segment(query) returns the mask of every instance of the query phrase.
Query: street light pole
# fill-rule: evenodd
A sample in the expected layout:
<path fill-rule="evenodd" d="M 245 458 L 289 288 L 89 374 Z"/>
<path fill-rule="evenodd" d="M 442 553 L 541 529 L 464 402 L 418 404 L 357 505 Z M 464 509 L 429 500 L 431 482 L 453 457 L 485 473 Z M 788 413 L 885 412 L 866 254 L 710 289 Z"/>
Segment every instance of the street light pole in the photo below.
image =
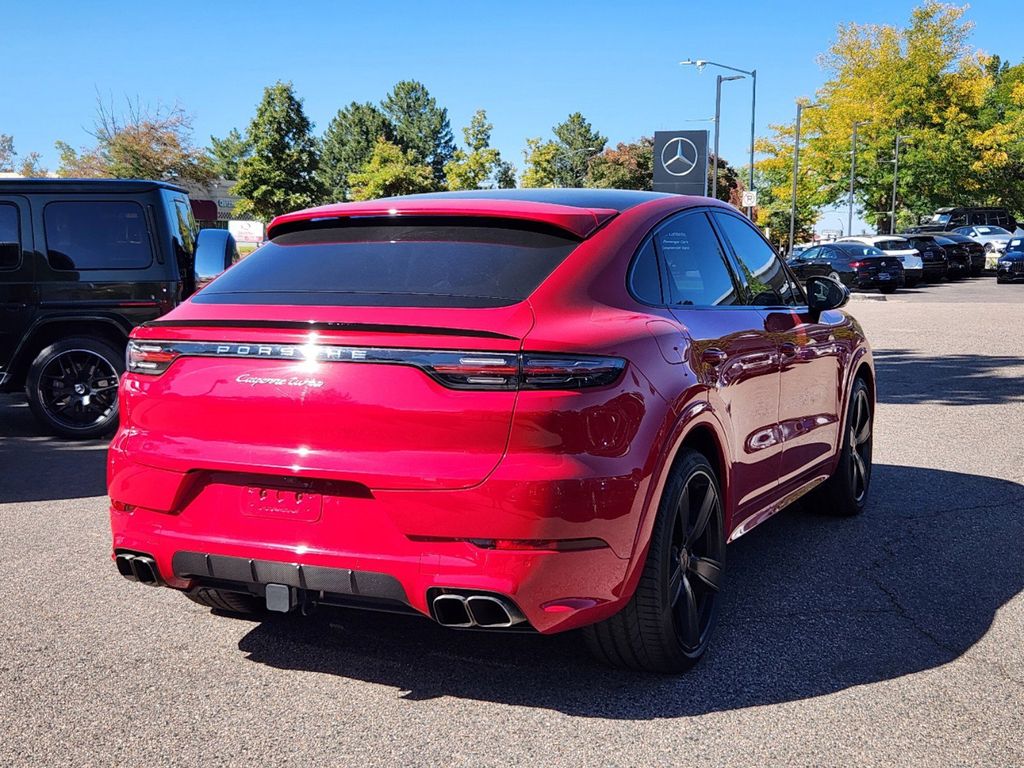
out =
<path fill-rule="evenodd" d="M 801 133 L 801 125 L 802 111 L 806 109 L 817 108 L 819 104 L 806 104 L 797 100 L 797 110 L 795 126 L 795 136 L 793 158 L 790 228 L 789 233 L 789 252 L 793 251 L 795 234 L 795 222 L 797 202 L 798 186 L 799 156 Z"/>
<path fill-rule="evenodd" d="M 743 79 L 743 77 L 738 75 L 734 76 L 724 76 L 718 75 L 716 79 L 715 133 L 714 138 L 714 150 L 713 167 L 711 180 L 712 186 L 712 195 L 718 200 L 717 192 L 719 153 L 720 123 L 721 91 L 722 82 Z"/>
<path fill-rule="evenodd" d="M 756 68 L 750 71 L 702 59 L 687 59 L 679 63 L 683 65 L 694 65 L 700 70 L 709 65 L 735 72 L 751 77 L 752 85 L 751 139 L 749 157 L 749 190 L 754 191 L 754 147 L 756 135 L 756 93 L 757 73 Z M 747 206 L 747 212 L 748 218 L 752 218 L 752 207 Z"/>
<path fill-rule="evenodd" d="M 860 126 L 866 125 L 871 121 L 860 121 L 853 124 L 851 147 L 851 165 L 848 206 L 848 229 L 847 234 L 852 236 L 852 226 L 854 203 L 855 175 L 857 143 L 858 130 Z"/>
<path fill-rule="evenodd" d="M 910 138 L 909 136 L 901 135 L 897 135 L 895 140 L 894 163 L 894 173 L 890 220 L 890 234 L 895 234 L 896 210 L 899 158 L 900 146 L 902 140 Z"/>

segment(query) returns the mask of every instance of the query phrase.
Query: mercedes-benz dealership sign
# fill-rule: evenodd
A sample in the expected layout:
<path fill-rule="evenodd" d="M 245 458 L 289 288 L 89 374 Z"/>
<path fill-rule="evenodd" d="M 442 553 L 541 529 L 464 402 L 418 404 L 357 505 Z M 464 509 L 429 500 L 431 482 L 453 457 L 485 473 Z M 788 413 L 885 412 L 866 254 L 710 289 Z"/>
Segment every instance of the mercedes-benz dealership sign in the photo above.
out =
<path fill-rule="evenodd" d="M 656 131 L 654 137 L 654 190 L 681 194 L 706 195 L 708 158 L 708 131 L 692 131 Z"/>

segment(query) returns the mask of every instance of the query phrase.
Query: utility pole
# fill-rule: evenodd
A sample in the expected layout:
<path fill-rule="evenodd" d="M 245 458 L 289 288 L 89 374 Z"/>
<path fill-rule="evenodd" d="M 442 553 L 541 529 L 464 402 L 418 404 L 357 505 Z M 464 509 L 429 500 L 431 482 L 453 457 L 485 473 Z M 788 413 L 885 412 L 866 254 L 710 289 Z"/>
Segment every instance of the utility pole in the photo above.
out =
<path fill-rule="evenodd" d="M 801 127 L 802 111 L 806 109 L 817 108 L 820 104 L 805 104 L 797 100 L 797 110 L 795 128 L 795 135 L 793 159 L 790 226 L 789 233 L 789 249 L 787 253 L 792 252 L 794 246 L 796 210 L 797 206 L 799 159 L 799 154 L 801 135 Z"/>
<path fill-rule="evenodd" d="M 899 156 L 901 141 L 911 137 L 903 135 L 897 135 L 895 140 L 894 163 L 894 172 L 890 219 L 890 234 L 895 234 L 896 224 L 896 208 L 899 160 Z"/>
<path fill-rule="evenodd" d="M 718 75 L 716 79 L 715 131 L 714 140 L 714 151 L 713 168 L 711 180 L 712 188 L 712 195 L 718 200 L 718 190 L 717 186 L 718 178 L 719 150 L 720 122 L 721 94 L 722 83 L 729 81 L 743 79 L 741 75 L 729 76 L 724 76 Z"/>
<path fill-rule="evenodd" d="M 851 165 L 848 206 L 848 221 L 847 236 L 852 235 L 854 202 L 856 158 L 858 129 L 861 126 L 869 124 L 870 120 L 856 122 L 853 124 L 851 146 Z"/>

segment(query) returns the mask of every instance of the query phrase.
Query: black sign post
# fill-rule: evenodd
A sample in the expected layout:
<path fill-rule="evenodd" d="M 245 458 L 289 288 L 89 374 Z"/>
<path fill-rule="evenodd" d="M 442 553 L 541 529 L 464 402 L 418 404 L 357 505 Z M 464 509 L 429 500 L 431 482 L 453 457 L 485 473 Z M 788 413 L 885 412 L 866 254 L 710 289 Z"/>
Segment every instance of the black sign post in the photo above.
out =
<path fill-rule="evenodd" d="M 708 131 L 690 130 L 688 131 L 656 131 L 654 135 L 654 162 L 653 187 L 655 191 L 702 196 L 707 196 L 708 154 Z"/>

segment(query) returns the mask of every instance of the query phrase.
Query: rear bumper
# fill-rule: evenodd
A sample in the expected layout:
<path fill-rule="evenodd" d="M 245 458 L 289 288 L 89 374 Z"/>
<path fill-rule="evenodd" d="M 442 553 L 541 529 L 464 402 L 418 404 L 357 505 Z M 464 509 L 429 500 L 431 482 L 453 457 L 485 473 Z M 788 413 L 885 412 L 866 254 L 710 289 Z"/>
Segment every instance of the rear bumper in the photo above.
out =
<path fill-rule="evenodd" d="M 635 505 L 639 492 L 609 493 L 617 478 L 577 478 L 518 484 L 495 478 L 472 489 L 456 491 L 378 491 L 368 494 L 324 496 L 318 517 L 302 521 L 274 516 L 254 516 L 245 504 L 246 487 L 216 480 L 178 489 L 168 511 L 133 507 L 117 500 L 122 483 L 112 482 L 111 522 L 114 552 L 142 553 L 153 558 L 162 584 L 184 591 L 200 585 L 219 586 L 260 594 L 268 582 L 298 588 L 311 599 L 355 598 L 382 602 L 431 616 L 428 593 L 440 589 L 493 593 L 510 598 L 533 628 L 542 633 L 562 631 L 600 620 L 616 612 L 625 598 L 629 550 L 636 531 Z M 594 538 L 630 544 L 621 552 L 595 541 L 595 548 L 575 551 L 489 549 L 466 540 L 503 539 L 533 540 Z M 160 487 L 162 475 L 177 474 L 128 464 L 121 458 L 115 473 L 146 484 L 150 494 Z M 605 487 L 605 502 L 595 503 L 598 485 Z M 165 477 L 167 488 L 177 485 L 175 477 Z"/>

